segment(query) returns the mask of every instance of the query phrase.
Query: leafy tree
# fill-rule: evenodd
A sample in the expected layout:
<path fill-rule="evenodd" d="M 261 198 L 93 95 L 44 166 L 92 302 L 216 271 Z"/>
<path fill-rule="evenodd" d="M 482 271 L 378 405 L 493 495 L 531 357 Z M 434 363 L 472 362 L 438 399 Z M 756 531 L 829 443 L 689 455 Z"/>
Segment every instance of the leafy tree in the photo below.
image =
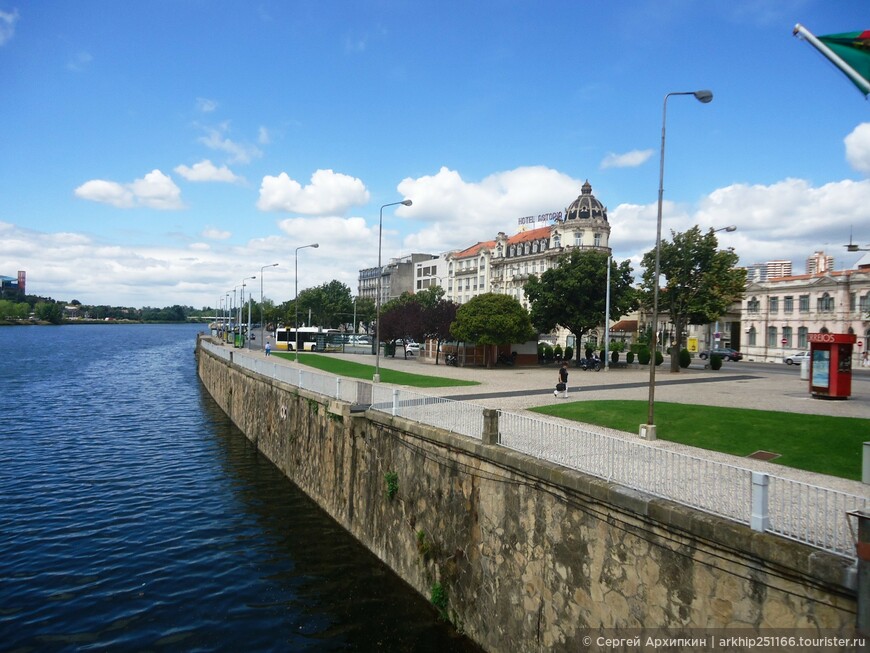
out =
<path fill-rule="evenodd" d="M 311 324 L 325 328 L 337 328 L 347 321 L 346 317 L 353 314 L 353 302 L 350 289 L 346 284 L 334 280 L 319 286 L 301 291 L 298 298 L 300 325 L 308 322 L 308 315 L 311 314 Z M 295 319 L 295 308 L 292 309 L 290 321 L 291 325 Z"/>
<path fill-rule="evenodd" d="M 487 346 L 493 346 L 525 342 L 536 337 L 528 313 L 516 299 L 507 295 L 491 293 L 486 293 L 475 297 L 457 309 L 456 318 L 451 327 L 451 334 L 455 339 Z M 487 366 L 491 366 L 493 357 L 485 356 Z"/>
<path fill-rule="evenodd" d="M 734 302 L 742 298 L 745 286 L 746 275 L 745 270 L 735 268 L 739 257 L 731 250 L 719 250 L 717 237 L 712 229 L 702 234 L 700 227 L 696 226 L 683 233 L 672 232 L 672 242 L 662 241 L 660 245 L 660 272 L 666 279 L 665 287 L 659 290 L 659 310 L 667 312 L 674 326 L 675 338 L 671 351 L 678 352 L 683 348 L 683 332 L 688 324 L 708 324 L 725 314 Z M 644 267 L 643 284 L 648 305 L 652 307 L 655 278 L 655 249 L 644 255 L 642 263 Z M 680 371 L 679 355 L 671 355 L 671 372 Z"/>
<path fill-rule="evenodd" d="M 53 324 L 60 324 L 62 321 L 62 304 L 55 302 L 49 302 L 43 301 L 37 303 L 34 310 L 37 318 L 44 321 L 47 321 Z"/>
<path fill-rule="evenodd" d="M 414 296 L 406 292 L 399 297 L 389 301 L 381 307 L 380 320 L 380 339 L 385 342 L 393 342 L 401 338 L 404 342 L 423 340 L 425 336 L 425 331 L 423 317 L 423 307 Z"/>
<path fill-rule="evenodd" d="M 575 249 L 561 256 L 557 266 L 546 271 L 539 278 L 533 275 L 525 285 L 524 290 L 531 303 L 531 320 L 538 332 L 549 332 L 561 325 L 574 335 L 577 342 L 582 342 L 582 336 L 603 323 L 607 296 L 607 269 L 608 255 L 601 251 Z M 618 264 L 611 260 L 610 289 L 610 318 L 615 319 L 635 309 L 638 304 L 637 294 L 632 285 L 632 269 L 628 260 Z M 576 354 L 579 361 L 581 349 L 577 348 Z"/>
<path fill-rule="evenodd" d="M 423 309 L 423 317 L 425 337 L 436 341 L 436 357 L 435 361 L 437 366 L 439 360 L 440 350 L 440 346 L 443 341 L 450 338 L 450 329 L 452 324 L 455 320 L 459 306 L 450 300 L 439 298 L 436 303 L 428 306 L 424 304 Z"/>
<path fill-rule="evenodd" d="M 376 315 L 376 305 L 373 299 L 368 298 L 356 297 L 356 320 L 357 324 L 353 325 L 353 332 L 356 333 L 360 323 L 365 325 L 367 334 L 373 327 Z"/>

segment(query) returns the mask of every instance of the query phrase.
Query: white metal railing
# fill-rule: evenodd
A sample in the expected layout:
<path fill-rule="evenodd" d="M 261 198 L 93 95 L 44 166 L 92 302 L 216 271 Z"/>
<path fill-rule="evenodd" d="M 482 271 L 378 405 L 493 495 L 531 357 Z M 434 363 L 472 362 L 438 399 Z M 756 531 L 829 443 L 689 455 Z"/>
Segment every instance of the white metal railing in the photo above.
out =
<path fill-rule="evenodd" d="M 749 525 L 755 530 L 769 532 L 851 558 L 855 558 L 855 547 L 846 513 L 870 509 L 870 497 L 851 494 L 661 448 L 642 440 L 629 440 L 549 420 L 498 410 L 499 445 L 573 469 L 623 486 Z M 351 403 L 370 403 L 372 409 L 480 440 L 483 432 L 483 405 L 429 396 L 387 385 L 370 383 L 304 370 L 254 356 L 232 355 L 232 350 L 203 340 L 202 347 L 242 367 L 316 393 Z"/>

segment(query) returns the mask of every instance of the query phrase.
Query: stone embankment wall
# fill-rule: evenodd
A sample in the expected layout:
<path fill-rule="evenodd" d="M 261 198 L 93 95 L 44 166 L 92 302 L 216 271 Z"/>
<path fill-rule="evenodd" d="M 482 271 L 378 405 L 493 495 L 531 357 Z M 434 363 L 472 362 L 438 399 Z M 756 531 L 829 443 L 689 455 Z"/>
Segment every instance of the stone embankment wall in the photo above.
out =
<path fill-rule="evenodd" d="M 299 487 L 414 588 L 434 602 L 443 615 L 488 651 L 588 651 L 588 638 L 628 636 L 640 629 L 801 628 L 805 634 L 854 631 L 856 599 L 848 560 L 662 500 L 656 499 L 514 452 L 373 411 L 351 413 L 350 406 L 236 367 L 198 348 L 198 374 L 210 394 L 245 435 Z"/>

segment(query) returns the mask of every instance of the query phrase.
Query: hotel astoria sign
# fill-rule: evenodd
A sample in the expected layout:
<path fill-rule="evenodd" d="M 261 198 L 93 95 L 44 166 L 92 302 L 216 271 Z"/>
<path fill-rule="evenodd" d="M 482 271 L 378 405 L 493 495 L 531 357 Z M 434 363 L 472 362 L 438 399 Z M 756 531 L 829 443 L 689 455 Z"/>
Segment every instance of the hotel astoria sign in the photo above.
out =
<path fill-rule="evenodd" d="M 534 226 L 544 224 L 550 224 L 555 221 L 562 219 L 562 211 L 555 211 L 557 212 L 544 213 L 537 215 L 526 216 L 518 218 L 518 226 Z"/>

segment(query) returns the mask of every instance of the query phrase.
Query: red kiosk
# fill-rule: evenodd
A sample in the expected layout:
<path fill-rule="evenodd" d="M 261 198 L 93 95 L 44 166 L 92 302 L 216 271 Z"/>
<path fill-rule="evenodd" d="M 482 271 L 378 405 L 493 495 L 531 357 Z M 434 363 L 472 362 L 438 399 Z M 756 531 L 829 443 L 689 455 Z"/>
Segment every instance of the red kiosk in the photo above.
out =
<path fill-rule="evenodd" d="M 856 334 L 810 333 L 808 337 L 811 355 L 810 384 L 810 392 L 814 398 L 837 399 L 847 399 L 851 394 L 851 362 L 853 347 L 857 340 Z"/>

